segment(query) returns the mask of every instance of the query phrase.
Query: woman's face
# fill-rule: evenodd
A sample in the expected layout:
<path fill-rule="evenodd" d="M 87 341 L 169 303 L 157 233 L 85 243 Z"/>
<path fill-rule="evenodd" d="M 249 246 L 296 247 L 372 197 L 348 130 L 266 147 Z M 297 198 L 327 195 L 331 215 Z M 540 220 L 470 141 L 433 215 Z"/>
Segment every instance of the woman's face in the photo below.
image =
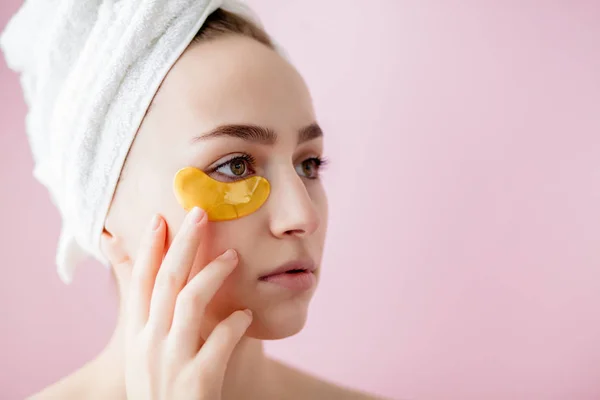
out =
<path fill-rule="evenodd" d="M 176 201 L 172 186 L 175 173 L 181 168 L 189 166 L 201 169 L 216 180 L 230 182 L 254 175 L 266 177 L 271 185 L 271 192 L 266 202 L 258 211 L 237 220 L 209 223 L 208 234 L 199 253 L 203 255 L 189 277 L 193 277 L 209 261 L 230 247 L 238 251 L 240 263 L 210 305 L 207 329 L 236 309 L 251 308 L 255 317 L 248 335 L 264 339 L 282 338 L 298 332 L 304 326 L 309 302 L 316 287 L 303 291 L 295 291 L 258 279 L 284 264 L 291 262 L 312 262 L 318 267 L 315 273 L 318 278 L 325 237 L 327 217 L 327 200 L 319 175 L 319 161 L 323 151 L 323 140 L 316 119 L 308 89 L 296 70 L 274 51 L 251 39 L 233 35 L 195 45 L 187 50 L 170 71 L 163 83 L 129 153 L 123 179 L 119 185 L 106 224 L 107 231 L 117 238 L 126 253 L 134 260 L 142 233 L 154 213 L 162 215 L 169 225 L 168 243 L 172 241 L 187 212 Z M 218 129 L 233 125 L 237 127 L 224 130 L 235 135 L 224 134 Z M 246 129 L 242 126 L 253 126 L 261 129 Z"/>

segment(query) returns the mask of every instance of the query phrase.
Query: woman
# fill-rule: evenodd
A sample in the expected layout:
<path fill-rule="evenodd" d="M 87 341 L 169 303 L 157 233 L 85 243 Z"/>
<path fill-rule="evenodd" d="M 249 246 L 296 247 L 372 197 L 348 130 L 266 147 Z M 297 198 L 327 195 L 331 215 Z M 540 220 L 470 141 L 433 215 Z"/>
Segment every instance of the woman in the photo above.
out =
<path fill-rule="evenodd" d="M 367 399 L 374 397 L 317 379 L 264 356 L 262 341 L 288 337 L 300 331 L 306 320 L 308 307 L 320 274 L 327 219 L 327 199 L 319 177 L 323 162 L 323 139 L 307 87 L 294 67 L 280 55 L 269 36 L 253 20 L 221 8 L 210 11 L 190 44 L 169 69 L 145 114 L 130 148 L 124 141 L 117 151 L 127 155 L 103 222 L 99 243 L 102 259 L 110 264 L 118 286 L 121 304 L 117 326 L 107 347 L 83 368 L 32 397 L 39 399 Z M 258 175 L 269 181 L 270 194 L 264 203 L 244 217 L 215 221 L 199 206 L 186 210 L 173 192 L 173 178 L 182 168 L 197 168 L 216 182 L 235 183 Z M 68 221 L 69 184 L 54 192 L 63 214 Z M 72 113 L 70 118 L 83 124 L 92 118 L 83 113 Z M 76 228 L 69 228 L 76 241 L 84 242 Z M 51 173 L 38 167 L 38 176 Z M 107 108 L 119 101 L 116 95 Z M 60 272 L 66 278 L 69 267 Z"/>

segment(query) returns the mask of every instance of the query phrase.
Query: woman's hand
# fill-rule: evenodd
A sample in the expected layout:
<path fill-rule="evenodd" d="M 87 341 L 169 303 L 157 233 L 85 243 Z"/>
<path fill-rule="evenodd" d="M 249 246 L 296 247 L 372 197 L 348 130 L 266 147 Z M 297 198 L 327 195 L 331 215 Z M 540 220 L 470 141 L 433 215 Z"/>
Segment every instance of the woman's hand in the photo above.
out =
<path fill-rule="evenodd" d="M 217 400 L 221 398 L 223 381 L 228 361 L 234 349 L 252 321 L 250 311 L 236 311 L 217 325 L 205 342 L 201 338 L 200 327 L 207 305 L 225 280 L 237 265 L 237 255 L 234 250 L 229 250 L 210 263 L 186 284 L 207 224 L 206 213 L 197 208 L 189 212 L 165 257 L 166 222 L 161 218 L 156 216 L 142 244 L 133 268 L 130 291 L 127 301 L 126 389 L 128 400 L 165 400 L 204 399 Z"/>

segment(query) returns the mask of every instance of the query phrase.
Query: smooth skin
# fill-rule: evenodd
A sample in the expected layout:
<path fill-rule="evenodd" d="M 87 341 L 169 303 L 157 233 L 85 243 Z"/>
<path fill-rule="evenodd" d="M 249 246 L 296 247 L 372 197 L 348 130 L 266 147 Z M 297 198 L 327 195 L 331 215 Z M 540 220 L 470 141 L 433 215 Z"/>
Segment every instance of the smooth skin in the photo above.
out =
<path fill-rule="evenodd" d="M 101 241 L 102 250 L 112 266 L 119 293 L 119 316 L 113 335 L 104 350 L 85 366 L 37 395 L 34 399 L 143 400 L 202 399 L 241 400 L 299 400 L 374 399 L 375 397 L 336 385 L 266 357 L 262 340 L 282 339 L 297 334 L 304 327 L 315 288 L 297 293 L 258 279 L 289 261 L 310 260 L 318 267 L 314 274 L 318 281 L 327 225 L 327 199 L 317 168 L 306 161 L 323 154 L 323 136 L 311 128 L 317 121 L 308 89 L 295 68 L 271 49 L 247 37 L 230 35 L 193 46 L 182 55 L 164 80 L 128 154 L 126 165 L 109 211 Z M 232 221 L 210 222 L 203 214 L 187 213 L 178 203 L 173 191 L 173 178 L 178 170 L 187 166 L 197 167 L 217 179 L 229 182 L 258 174 L 271 182 L 271 192 L 265 204 L 253 214 Z M 242 132 L 238 127 L 219 133 L 218 128 L 235 124 L 263 127 L 263 131 Z M 243 154 L 252 155 L 252 162 L 241 160 L 222 166 L 224 162 Z M 157 230 L 149 228 L 154 217 Z M 253 319 L 244 312 L 250 308 Z"/>

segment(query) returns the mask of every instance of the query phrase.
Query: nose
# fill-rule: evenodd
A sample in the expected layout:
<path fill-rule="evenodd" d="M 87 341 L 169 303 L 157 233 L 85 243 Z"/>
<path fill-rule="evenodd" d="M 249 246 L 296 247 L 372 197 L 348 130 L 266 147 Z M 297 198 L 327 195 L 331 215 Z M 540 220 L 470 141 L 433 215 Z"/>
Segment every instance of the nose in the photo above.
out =
<path fill-rule="evenodd" d="M 281 176 L 272 186 L 271 194 L 269 199 L 270 225 L 270 229 L 273 235 L 278 238 L 300 237 L 309 236 L 315 232 L 318 228 L 320 223 L 320 217 L 307 189 L 301 177 L 297 175 L 295 171 L 287 176 Z"/>

